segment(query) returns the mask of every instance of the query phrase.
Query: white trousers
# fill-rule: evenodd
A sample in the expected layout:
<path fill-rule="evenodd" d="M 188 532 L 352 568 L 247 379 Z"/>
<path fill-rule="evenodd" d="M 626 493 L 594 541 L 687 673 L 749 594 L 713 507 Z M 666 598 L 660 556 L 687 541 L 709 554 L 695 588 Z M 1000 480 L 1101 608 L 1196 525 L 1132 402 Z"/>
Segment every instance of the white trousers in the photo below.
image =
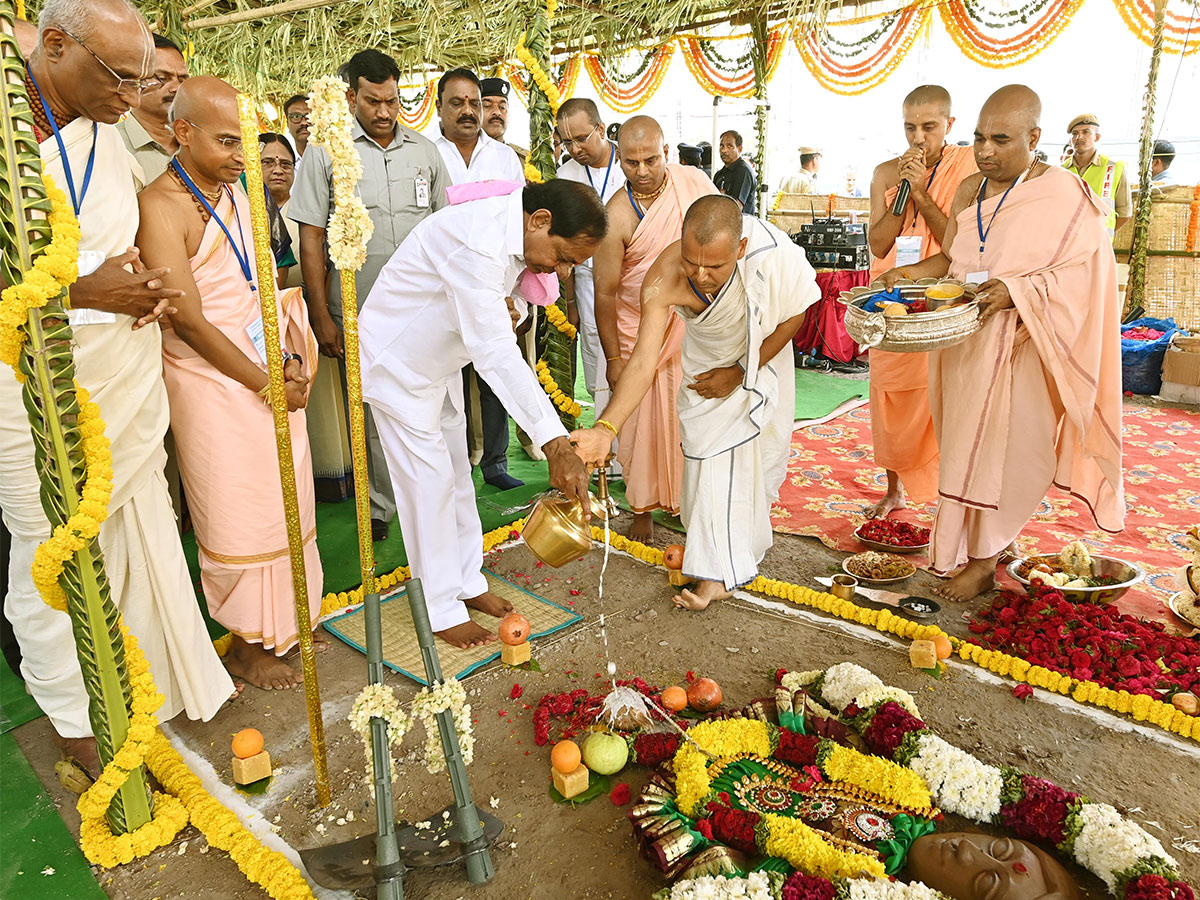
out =
<path fill-rule="evenodd" d="M 482 531 L 467 452 L 462 379 L 456 376 L 448 379 L 439 430 L 422 430 L 392 416 L 377 406 L 375 420 L 391 476 L 404 543 L 413 576 L 421 579 L 433 631 L 441 631 L 467 622 L 470 616 L 463 601 L 486 592 L 488 586 L 482 571 Z M 403 398 L 397 398 L 396 408 L 404 408 Z"/>
<path fill-rule="evenodd" d="M 197 606 L 165 480 L 160 469 L 143 479 L 143 485 L 101 525 L 99 539 L 112 598 L 148 660 L 157 689 L 166 698 L 157 715 L 163 722 L 184 711 L 192 719 L 210 720 L 233 692 L 233 683 L 214 650 Z M 38 498 L 39 485 L 30 456 L 26 465 L 15 465 L 7 452 L 0 467 L 0 507 L 12 536 L 9 587 L 4 609 L 22 651 L 22 672 L 28 691 L 63 738 L 91 736 L 88 705 L 69 616 L 47 606 L 34 586 L 31 571 L 35 548 L 49 536 L 49 527 Z"/>

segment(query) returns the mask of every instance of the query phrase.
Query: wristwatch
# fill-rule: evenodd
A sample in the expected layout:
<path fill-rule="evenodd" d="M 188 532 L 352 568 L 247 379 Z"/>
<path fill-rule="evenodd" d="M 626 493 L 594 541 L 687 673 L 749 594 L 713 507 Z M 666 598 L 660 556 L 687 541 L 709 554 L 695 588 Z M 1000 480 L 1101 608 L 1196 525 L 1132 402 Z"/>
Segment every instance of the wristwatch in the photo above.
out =
<path fill-rule="evenodd" d="M 289 361 L 294 360 L 303 365 L 302 357 L 298 354 L 284 351 L 283 360 L 284 366 Z"/>

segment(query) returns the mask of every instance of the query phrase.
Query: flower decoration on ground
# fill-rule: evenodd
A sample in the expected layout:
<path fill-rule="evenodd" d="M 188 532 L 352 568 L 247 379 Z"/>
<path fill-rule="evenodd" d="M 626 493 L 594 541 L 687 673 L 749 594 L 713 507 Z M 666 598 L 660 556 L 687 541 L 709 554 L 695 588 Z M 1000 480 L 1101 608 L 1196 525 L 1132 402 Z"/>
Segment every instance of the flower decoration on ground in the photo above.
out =
<path fill-rule="evenodd" d="M 333 175 L 334 209 L 326 233 L 330 258 L 339 271 L 357 271 L 366 260 L 366 248 L 374 227 L 363 201 L 356 193 L 356 185 L 362 175 L 362 164 L 352 137 L 352 120 L 346 100 L 346 82 L 335 76 L 324 76 L 313 83 L 310 95 L 310 141 L 323 147 L 331 159 Z"/>

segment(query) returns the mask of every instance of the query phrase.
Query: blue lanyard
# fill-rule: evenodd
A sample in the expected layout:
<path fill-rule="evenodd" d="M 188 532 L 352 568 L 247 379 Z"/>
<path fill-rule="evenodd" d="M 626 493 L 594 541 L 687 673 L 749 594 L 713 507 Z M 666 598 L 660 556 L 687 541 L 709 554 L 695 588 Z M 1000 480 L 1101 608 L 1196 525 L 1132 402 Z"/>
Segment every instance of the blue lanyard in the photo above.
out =
<path fill-rule="evenodd" d="M 701 294 L 690 280 L 690 278 L 686 278 L 688 284 L 694 295 L 705 304 L 706 307 L 711 305 L 712 301 L 708 300 L 705 296 Z"/>
<path fill-rule="evenodd" d="M 257 291 L 244 238 L 244 234 L 240 221 L 240 214 L 228 185 L 223 186 L 233 204 L 241 245 L 240 251 L 227 227 L 175 157 L 173 157 L 170 165 L 224 233 L 238 261 L 239 265 L 251 291 Z"/>
<path fill-rule="evenodd" d="M 627 193 L 631 204 L 639 218 L 639 221 L 644 219 L 644 214 L 634 198 L 631 184 L 627 182 L 626 187 Z"/>
<path fill-rule="evenodd" d="M 982 221 L 981 204 L 988 180 L 984 177 L 977 200 L 977 224 L 980 241 L 980 254 L 982 259 L 986 241 L 997 214 L 1010 192 L 1022 179 L 1017 178 L 1011 186 L 1004 192 L 999 203 L 989 219 L 988 226 L 985 232 Z"/>
<path fill-rule="evenodd" d="M 69 158 L 54 116 L 31 69 L 27 66 L 26 70 L 38 94 L 38 97 L 58 147 L 74 211 L 78 218 L 90 184 L 95 160 L 98 131 L 98 125 L 93 120 L 92 145 L 85 168 L 84 178 L 78 195 L 77 196 Z"/>
<path fill-rule="evenodd" d="M 926 187 L 926 192 L 930 189 L 941 162 L 944 158 L 944 149 L 943 151 L 943 155 L 934 166 L 932 171 L 928 179 Z M 915 200 L 913 201 L 914 209 L 914 217 L 913 222 L 910 228 L 915 228 L 916 222 L 918 217 L 918 213 Z"/>
<path fill-rule="evenodd" d="M 615 147 L 610 143 L 610 159 L 606 171 L 601 191 L 599 192 L 602 202 L 604 201 L 612 165 L 615 159 Z M 591 173 L 591 167 L 585 165 L 585 169 L 590 185 L 594 188 L 594 183 Z"/>

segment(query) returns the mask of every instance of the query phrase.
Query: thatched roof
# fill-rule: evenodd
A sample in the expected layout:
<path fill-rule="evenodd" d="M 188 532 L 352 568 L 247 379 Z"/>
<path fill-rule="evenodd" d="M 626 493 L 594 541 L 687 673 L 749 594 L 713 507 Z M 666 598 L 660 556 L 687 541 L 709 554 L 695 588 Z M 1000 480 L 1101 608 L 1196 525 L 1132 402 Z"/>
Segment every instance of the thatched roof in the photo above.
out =
<path fill-rule="evenodd" d="M 531 17 L 544 12 L 544 3 L 525 0 L 141 0 L 146 17 L 169 33 L 185 33 L 194 42 L 199 67 L 227 78 L 240 87 L 277 97 L 307 85 L 314 76 L 330 73 L 358 49 L 373 46 L 391 53 L 418 83 L 424 73 L 464 65 L 486 72 L 508 59 Z M 747 23 L 755 16 L 776 23 L 815 24 L 832 8 L 855 5 L 862 0 L 771 0 L 743 3 L 732 0 L 559 0 L 551 31 L 556 60 L 584 50 L 607 54 L 638 46 L 656 46 L 677 33 Z"/>

